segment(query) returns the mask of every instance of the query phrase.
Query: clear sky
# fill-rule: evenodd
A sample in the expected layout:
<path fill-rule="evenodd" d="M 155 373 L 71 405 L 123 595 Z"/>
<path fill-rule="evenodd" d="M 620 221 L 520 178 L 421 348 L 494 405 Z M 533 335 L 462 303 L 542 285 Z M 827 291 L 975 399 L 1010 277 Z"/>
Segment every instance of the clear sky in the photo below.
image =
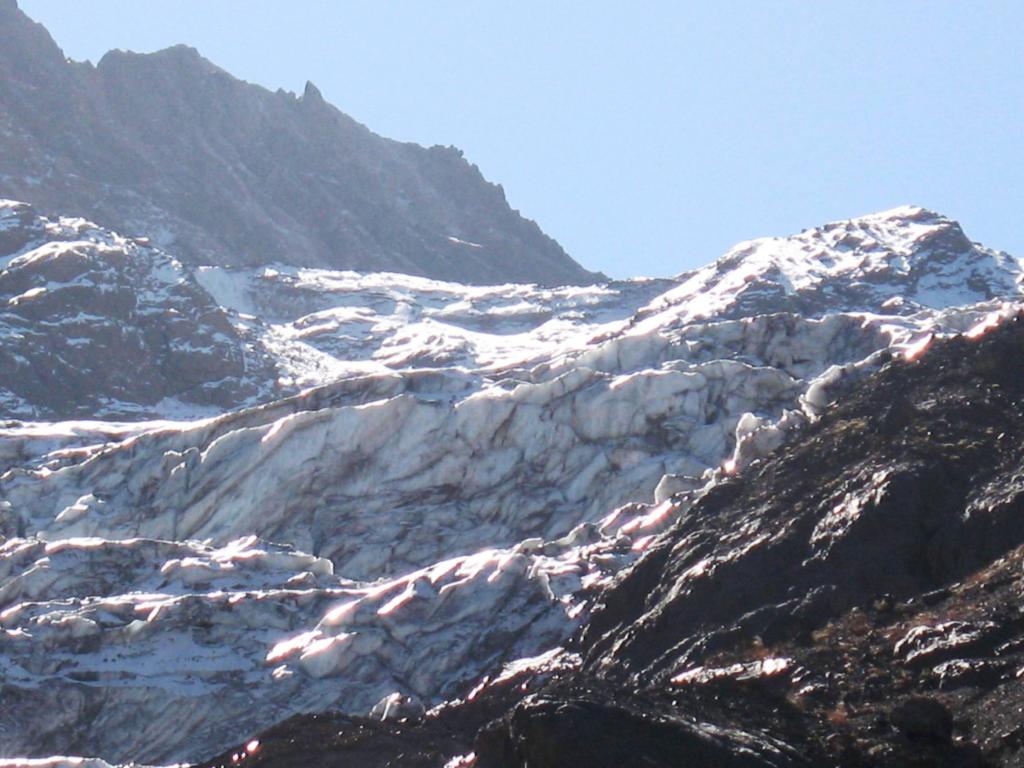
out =
<path fill-rule="evenodd" d="M 333 104 L 384 136 L 426 144 L 455 144 L 493 181 L 502 183 L 512 205 L 537 222 L 583 265 L 615 276 L 672 274 L 709 262 L 740 239 L 779 234 L 908 203 L 925 205 L 959 219 L 973 239 L 1024 257 L 1024 2 L 777 0 L 662 2 L 430 0 L 19 0 L 23 10 L 46 25 L 70 58 L 96 60 L 111 47 L 147 51 L 185 42 L 243 80 L 299 92 L 309 78 Z"/>

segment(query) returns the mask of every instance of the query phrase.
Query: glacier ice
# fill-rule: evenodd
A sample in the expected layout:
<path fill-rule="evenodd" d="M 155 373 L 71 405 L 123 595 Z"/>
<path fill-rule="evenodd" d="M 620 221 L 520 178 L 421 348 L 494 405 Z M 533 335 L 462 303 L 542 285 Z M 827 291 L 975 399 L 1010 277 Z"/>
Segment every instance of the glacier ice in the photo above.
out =
<path fill-rule="evenodd" d="M 606 585 L 722 475 L 743 471 L 828 407 L 848 383 L 925 337 L 980 329 L 1013 306 L 1021 271 L 1015 259 L 968 242 L 955 224 L 923 209 L 904 208 L 803 233 L 742 244 L 711 266 L 668 281 L 638 281 L 581 288 L 473 287 L 405 277 L 277 268 L 198 270 L 195 280 L 254 356 L 273 361 L 277 397 L 186 420 L 176 406 L 154 404 L 146 420 L 0 423 L 0 605 L 5 693 L 0 708 L 0 755 L 85 753 L 112 762 L 165 762 L 199 758 L 296 712 L 334 708 L 363 715 L 402 700 L 429 706 L 471 692 L 484 676 L 560 647 Z M 25 289 L 12 296 L 16 306 L 36 300 Z"/>

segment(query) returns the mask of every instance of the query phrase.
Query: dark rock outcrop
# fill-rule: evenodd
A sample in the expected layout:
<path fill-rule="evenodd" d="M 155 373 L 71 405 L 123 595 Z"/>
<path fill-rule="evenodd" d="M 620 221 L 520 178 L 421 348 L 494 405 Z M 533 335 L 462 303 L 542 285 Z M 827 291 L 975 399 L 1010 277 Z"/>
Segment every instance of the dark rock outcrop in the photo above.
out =
<path fill-rule="evenodd" d="M 190 263 L 226 265 L 285 264 L 406 273 L 471 283 L 532 282 L 554 284 L 594 282 L 598 276 L 583 269 L 535 225 L 508 206 L 501 187 L 490 183 L 453 147 L 425 147 L 383 139 L 328 104 L 310 82 L 301 97 L 283 91 L 273 92 L 235 79 L 184 45 L 145 55 L 112 50 L 96 65 L 68 61 L 46 31 L 9 2 L 0 6 L 0 197 L 27 200 L 45 212 L 80 215 L 125 233 L 149 236 Z"/>
<path fill-rule="evenodd" d="M 30 205 L 1 201 L 0 206 L 0 415 L 21 418 L 139 418 L 157 410 L 174 413 L 177 402 L 190 411 L 197 406 L 224 409 L 274 394 L 274 366 L 178 261 L 141 240 L 124 238 L 82 220 L 40 218 Z"/>
<path fill-rule="evenodd" d="M 483 768 L 567 765 L 674 765 L 1019 766 L 1024 750 L 1019 713 L 1024 705 L 1024 615 L 1019 604 L 1024 585 L 1024 322 L 1019 316 L 977 340 L 959 337 L 935 345 L 920 361 L 895 360 L 845 394 L 842 402 L 787 446 L 706 495 L 614 586 L 574 642 L 580 661 L 556 674 L 507 680 L 406 724 L 399 748 L 378 739 L 377 765 L 440 765 L 473 749 L 473 759 L 454 764 Z M 299 717 L 242 760 L 246 765 L 287 765 L 288 746 L 308 742 L 311 725 Z M 304 765 L 327 765 L 348 755 L 338 735 L 330 748 L 304 753 Z M 401 755 L 437 740 L 449 742 L 436 757 L 404 761 Z"/>

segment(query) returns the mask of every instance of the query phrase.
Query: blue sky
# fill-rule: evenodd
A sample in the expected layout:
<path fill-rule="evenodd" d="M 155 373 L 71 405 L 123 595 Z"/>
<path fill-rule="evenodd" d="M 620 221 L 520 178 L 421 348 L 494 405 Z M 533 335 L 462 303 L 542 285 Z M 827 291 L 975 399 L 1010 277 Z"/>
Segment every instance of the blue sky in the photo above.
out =
<path fill-rule="evenodd" d="M 672 274 L 706 263 L 743 238 L 780 234 L 909 202 L 931 207 L 960 220 L 971 238 L 1024 257 L 1024 2 L 745 1 L 721 2 L 503 2 L 291 0 L 19 0 L 23 10 L 46 25 L 70 58 L 96 60 L 110 47 L 146 51 L 186 42 L 241 79 L 300 92 L 308 78 L 338 107 L 383 135 L 424 144 L 455 144 L 493 181 L 502 183 L 512 205 L 534 219 L 581 263 L 615 276 Z"/>

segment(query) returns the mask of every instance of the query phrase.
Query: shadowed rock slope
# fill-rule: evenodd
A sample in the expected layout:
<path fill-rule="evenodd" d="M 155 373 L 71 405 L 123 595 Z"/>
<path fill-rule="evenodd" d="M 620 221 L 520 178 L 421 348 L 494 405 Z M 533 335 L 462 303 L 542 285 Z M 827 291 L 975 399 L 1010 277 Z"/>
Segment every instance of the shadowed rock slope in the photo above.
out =
<path fill-rule="evenodd" d="M 472 283 L 533 282 L 548 284 L 590 283 L 597 277 L 576 264 L 554 241 L 508 206 L 501 187 L 490 183 L 454 148 L 429 148 L 384 139 L 329 105 L 311 83 L 300 97 L 280 90 L 275 93 L 233 78 L 186 46 L 145 55 L 112 50 L 96 65 L 69 61 L 43 28 L 24 15 L 13 0 L 0 1 L 0 196 L 31 202 L 45 212 L 82 216 L 130 235 L 148 235 L 192 264 L 259 265 L 273 262 L 368 271 L 392 271 Z"/>
<path fill-rule="evenodd" d="M 334 765 L 357 756 L 359 765 L 504 767 L 577 765 L 914 766 L 1020 765 L 1024 752 L 1019 713 L 1024 703 L 1024 615 L 1020 606 L 1024 577 L 1024 321 L 1019 316 L 983 336 L 938 342 L 918 361 L 894 360 L 846 393 L 839 404 L 775 454 L 709 491 L 611 588 L 561 659 L 500 676 L 468 698 L 404 720 L 379 722 L 326 715 L 294 718 L 206 765 Z"/>

